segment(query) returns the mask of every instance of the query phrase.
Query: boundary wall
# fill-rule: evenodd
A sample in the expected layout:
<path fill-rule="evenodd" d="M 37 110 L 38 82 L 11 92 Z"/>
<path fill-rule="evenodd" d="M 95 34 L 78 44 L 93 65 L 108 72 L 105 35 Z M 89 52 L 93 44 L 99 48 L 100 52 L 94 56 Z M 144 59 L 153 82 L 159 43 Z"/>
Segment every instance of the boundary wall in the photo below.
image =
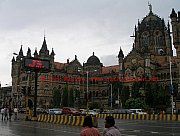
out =
<path fill-rule="evenodd" d="M 63 115 L 54 115 L 44 114 L 40 114 L 36 117 L 38 117 L 37 120 L 37 121 L 42 122 L 53 123 L 58 124 L 69 125 L 78 126 L 82 126 L 84 121 L 85 116 L 79 116 Z M 93 119 L 93 123 L 96 128 L 98 126 L 98 122 L 97 117 L 92 117 Z"/>
<path fill-rule="evenodd" d="M 122 119 L 137 120 L 154 120 L 169 121 L 180 121 L 180 115 L 172 114 L 174 115 L 170 114 L 99 114 L 95 116 L 98 118 L 107 118 L 105 117 L 110 115 L 112 116 L 116 119 Z"/>

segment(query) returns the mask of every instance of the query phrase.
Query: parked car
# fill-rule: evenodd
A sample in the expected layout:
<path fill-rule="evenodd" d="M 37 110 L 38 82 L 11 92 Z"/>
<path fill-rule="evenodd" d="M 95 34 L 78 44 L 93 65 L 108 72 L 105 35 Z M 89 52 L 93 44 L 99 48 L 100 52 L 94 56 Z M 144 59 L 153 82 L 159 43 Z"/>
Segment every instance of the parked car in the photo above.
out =
<path fill-rule="evenodd" d="M 82 115 L 86 115 L 86 109 L 80 109 L 81 116 Z"/>
<path fill-rule="evenodd" d="M 147 114 L 146 111 L 145 113 L 143 109 L 129 109 L 132 113 L 133 114 Z"/>
<path fill-rule="evenodd" d="M 81 112 L 74 108 L 66 107 L 65 106 L 62 110 L 62 114 L 75 115 L 81 115 Z"/>
<path fill-rule="evenodd" d="M 114 109 L 113 112 L 115 114 L 131 114 L 133 112 L 131 110 L 127 109 Z"/>
<path fill-rule="evenodd" d="M 58 115 L 62 114 L 62 109 L 56 108 L 52 108 L 54 109 L 48 109 L 48 114 L 52 115 L 56 114 L 54 115 Z"/>
<path fill-rule="evenodd" d="M 93 110 L 90 110 L 86 112 L 88 113 L 86 114 L 94 116 L 98 114 L 99 113 Z"/>
<path fill-rule="evenodd" d="M 37 114 L 42 114 L 47 113 L 45 109 L 41 108 L 37 108 L 36 110 Z"/>

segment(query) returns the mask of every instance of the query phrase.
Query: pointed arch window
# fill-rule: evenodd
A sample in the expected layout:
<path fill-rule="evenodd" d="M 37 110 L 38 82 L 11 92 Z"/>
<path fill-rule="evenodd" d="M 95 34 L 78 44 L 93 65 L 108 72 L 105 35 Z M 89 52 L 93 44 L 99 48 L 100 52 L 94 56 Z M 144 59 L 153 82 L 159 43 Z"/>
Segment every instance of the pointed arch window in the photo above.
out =
<path fill-rule="evenodd" d="M 163 45 L 163 37 L 161 32 L 157 31 L 155 33 L 155 38 L 154 36 L 155 40 L 154 38 L 155 46 L 158 47 L 162 47 Z"/>
<path fill-rule="evenodd" d="M 144 46 L 149 46 L 149 34 L 146 32 L 142 34 L 141 41 L 141 45 Z"/>

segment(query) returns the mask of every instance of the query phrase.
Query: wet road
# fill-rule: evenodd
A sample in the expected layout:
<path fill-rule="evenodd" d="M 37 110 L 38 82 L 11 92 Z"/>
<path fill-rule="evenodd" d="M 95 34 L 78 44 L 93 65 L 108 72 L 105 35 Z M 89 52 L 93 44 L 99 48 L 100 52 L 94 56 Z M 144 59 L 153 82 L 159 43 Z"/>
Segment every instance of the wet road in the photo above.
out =
<path fill-rule="evenodd" d="M 14 121 L 8 122 L 10 121 L 3 121 L 5 122 L 0 121 L 0 136 L 69 136 L 79 136 L 80 134 L 81 127 L 72 126 L 55 124 L 49 123 L 36 122 L 17 120 L 19 121 Z M 170 122 L 156 121 L 126 120 L 116 120 L 116 124 L 119 128 L 120 129 L 123 136 L 180 136 L 180 122 Z M 99 119 L 99 126 L 98 128 L 102 134 L 102 132 L 104 127 L 104 119 Z"/>
<path fill-rule="evenodd" d="M 125 136 L 180 136 L 180 122 L 172 122 L 168 121 L 168 122 L 163 121 L 159 121 L 143 120 L 116 120 L 116 126 L 120 129 L 122 134 Z M 99 120 L 99 128 L 102 128 L 104 120 Z"/>

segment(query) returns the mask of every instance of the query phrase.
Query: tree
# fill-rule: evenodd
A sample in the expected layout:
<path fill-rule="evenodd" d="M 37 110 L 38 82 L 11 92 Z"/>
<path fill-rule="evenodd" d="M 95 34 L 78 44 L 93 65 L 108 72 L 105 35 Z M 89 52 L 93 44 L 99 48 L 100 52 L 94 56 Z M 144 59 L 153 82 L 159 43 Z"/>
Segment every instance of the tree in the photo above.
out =
<path fill-rule="evenodd" d="M 61 97 L 60 89 L 59 91 L 56 87 L 54 90 L 53 88 L 53 107 L 58 108 L 60 107 Z"/>
<path fill-rule="evenodd" d="M 68 106 L 68 99 L 69 101 L 68 94 L 68 88 L 66 84 L 63 90 L 62 101 L 62 106 L 64 107 Z"/>
<path fill-rule="evenodd" d="M 165 110 L 169 107 L 171 102 L 170 101 L 170 94 L 168 88 L 168 86 L 163 85 L 159 83 L 151 82 L 150 81 L 147 85 L 146 96 L 146 102 L 149 108 L 152 108 L 159 111 L 160 110 Z"/>
<path fill-rule="evenodd" d="M 145 101 L 140 98 L 131 98 L 127 100 L 125 104 L 125 108 L 130 109 L 146 109 L 146 106 Z"/>
<path fill-rule="evenodd" d="M 67 100 L 69 100 L 68 104 L 69 102 L 68 106 L 73 107 L 74 107 L 74 98 L 75 100 L 74 95 L 75 91 L 74 93 L 75 90 L 71 89 L 69 91 L 69 99 Z"/>

